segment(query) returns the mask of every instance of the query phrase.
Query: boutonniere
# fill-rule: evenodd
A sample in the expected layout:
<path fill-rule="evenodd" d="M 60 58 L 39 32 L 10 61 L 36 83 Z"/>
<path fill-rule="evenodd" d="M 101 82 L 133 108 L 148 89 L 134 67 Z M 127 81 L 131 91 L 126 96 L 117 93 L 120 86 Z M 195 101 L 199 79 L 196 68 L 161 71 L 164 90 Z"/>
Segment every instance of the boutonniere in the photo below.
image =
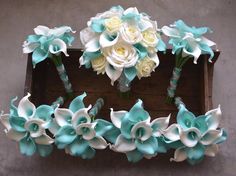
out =
<path fill-rule="evenodd" d="M 172 53 L 176 55 L 175 64 L 175 68 L 173 69 L 173 73 L 172 77 L 170 81 L 170 85 L 166 92 L 168 93 L 167 102 L 169 103 L 173 102 L 179 78 L 180 78 L 182 69 L 184 65 L 188 60 L 192 58 L 194 63 L 197 64 L 197 61 L 201 54 L 208 54 L 210 55 L 209 59 L 210 63 L 214 55 L 213 49 L 212 51 L 211 47 L 217 44 L 203 36 L 205 34 L 209 32 L 212 32 L 209 28 L 205 27 L 195 28 L 197 27 L 190 27 L 185 24 L 182 20 L 178 20 L 173 24 L 169 26 L 171 27 L 166 26 L 162 27 L 161 31 L 167 36 L 169 37 L 169 42 L 172 46 Z"/>
<path fill-rule="evenodd" d="M 144 13 L 140 13 L 134 6 L 125 10 L 120 6 L 115 6 L 109 10 L 98 14 L 90 19 L 87 24 L 89 26 L 80 32 L 80 37 L 81 41 L 84 46 L 84 52 L 80 60 L 80 64 L 88 68 L 92 67 L 98 74 L 102 73 L 102 74 L 106 73 L 111 80 L 112 86 L 117 79 L 118 81 L 118 89 L 123 93 L 129 92 L 130 88 L 130 84 L 136 76 L 140 79 L 143 77 L 149 77 L 151 74 L 159 64 L 159 60 L 157 55 L 157 51 L 164 51 L 166 47 L 160 36 L 156 21 L 152 21 L 148 15 Z"/>
<path fill-rule="evenodd" d="M 71 27 L 67 26 L 56 27 L 51 29 L 45 26 L 40 25 L 35 28 L 34 29 L 35 34 L 29 35 L 23 45 L 23 53 L 32 53 L 32 61 L 34 69 L 36 65 L 41 62 L 48 58 L 52 60 L 55 66 L 62 81 L 67 94 L 64 98 L 65 99 L 73 97 L 73 93 L 72 86 L 67 75 L 65 68 L 62 62 L 62 58 L 61 56 L 62 52 L 65 56 L 69 56 L 67 52 L 67 46 L 71 46 L 72 42 L 74 41 L 74 37 L 70 34 L 76 32 L 71 29 Z M 60 101 L 63 102 L 65 101 Z"/>

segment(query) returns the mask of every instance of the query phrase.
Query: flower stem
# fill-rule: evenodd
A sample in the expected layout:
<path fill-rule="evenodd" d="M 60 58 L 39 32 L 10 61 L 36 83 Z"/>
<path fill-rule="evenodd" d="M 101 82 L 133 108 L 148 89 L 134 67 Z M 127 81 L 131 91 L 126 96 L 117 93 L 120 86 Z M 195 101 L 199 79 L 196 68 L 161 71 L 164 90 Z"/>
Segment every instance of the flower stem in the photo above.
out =
<path fill-rule="evenodd" d="M 120 97 L 127 99 L 130 97 L 130 89 L 131 91 L 130 83 L 128 83 L 127 79 L 124 73 L 122 73 L 118 81 L 118 86 L 117 86 L 120 92 L 120 94 L 119 92 Z"/>
<path fill-rule="evenodd" d="M 93 121 L 94 121 L 95 118 L 103 106 L 104 104 L 104 100 L 102 98 L 98 98 L 100 99 L 97 99 L 96 103 L 94 104 L 92 108 L 89 112 L 89 114 Z"/>
<path fill-rule="evenodd" d="M 178 83 L 179 80 L 181 75 L 182 69 L 184 65 L 189 59 L 190 58 L 189 56 L 185 57 L 182 57 L 182 52 L 179 52 L 177 55 L 176 53 L 175 66 L 173 70 L 172 76 L 170 80 L 170 85 L 167 90 L 167 94 L 166 103 L 170 104 L 174 103 L 174 99 L 176 90 Z"/>
<path fill-rule="evenodd" d="M 51 107 L 54 109 L 55 109 L 59 106 L 57 105 L 62 106 L 63 105 L 65 101 L 65 97 L 60 96 L 52 103 Z"/>
<path fill-rule="evenodd" d="M 67 74 L 63 63 L 62 64 L 62 60 L 61 55 L 53 55 L 51 58 L 54 64 L 55 65 L 61 80 L 62 81 L 66 92 L 66 96 L 64 97 L 65 99 L 63 100 L 67 99 L 70 99 L 74 97 L 73 91 L 72 88 L 72 84 L 70 82 Z"/>

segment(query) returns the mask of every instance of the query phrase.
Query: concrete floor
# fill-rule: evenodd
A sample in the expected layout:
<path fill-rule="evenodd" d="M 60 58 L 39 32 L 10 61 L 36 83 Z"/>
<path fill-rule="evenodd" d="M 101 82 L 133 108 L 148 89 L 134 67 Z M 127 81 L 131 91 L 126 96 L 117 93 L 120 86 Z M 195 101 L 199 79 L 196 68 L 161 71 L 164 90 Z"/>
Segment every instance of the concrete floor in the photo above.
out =
<path fill-rule="evenodd" d="M 68 25 L 79 32 L 86 25 L 86 21 L 92 16 L 109 8 L 110 6 L 119 4 L 125 7 L 134 6 L 143 11 L 149 14 L 158 21 L 159 26 L 167 25 L 178 19 L 182 19 L 188 23 L 197 26 L 201 25 L 210 27 L 215 31 L 209 37 L 218 43 L 218 47 L 222 52 L 219 59 L 215 65 L 213 95 L 213 102 L 214 106 L 221 104 L 224 115 L 221 124 L 225 127 L 229 134 L 229 139 L 221 148 L 219 155 L 213 159 L 209 159 L 197 166 L 192 167 L 186 164 L 181 167 L 174 163 L 169 163 L 165 166 L 159 167 L 160 163 L 156 163 L 156 168 L 155 166 L 144 168 L 140 165 L 119 166 L 119 162 L 114 169 L 102 164 L 102 158 L 97 160 L 99 167 L 98 169 L 94 163 L 90 166 L 90 162 L 82 162 L 78 159 L 69 159 L 65 156 L 65 164 L 63 160 L 58 161 L 56 154 L 48 159 L 42 159 L 37 156 L 29 158 L 19 154 L 16 143 L 8 140 L 4 135 L 0 126 L 0 175 L 3 176 L 19 175 L 24 176 L 28 175 L 35 176 L 46 175 L 76 175 L 80 174 L 84 176 L 97 175 L 149 175 L 200 175 L 209 176 L 218 175 L 231 176 L 236 175 L 236 90 L 236 74 L 235 70 L 236 64 L 235 54 L 236 26 L 236 1 L 232 0 L 162 0 L 135 0 L 131 1 L 123 0 L 118 1 L 112 0 L 101 0 L 97 1 L 89 0 L 40 0 L 36 1 L 24 0 L 0 0 L 0 81 L 0 108 L 8 112 L 8 106 L 10 98 L 14 96 L 23 96 L 23 90 L 25 77 L 26 61 L 26 56 L 22 54 L 22 43 L 27 35 L 32 33 L 32 29 L 39 24 L 52 26 Z M 74 43 L 73 47 L 82 47 L 78 40 Z"/>

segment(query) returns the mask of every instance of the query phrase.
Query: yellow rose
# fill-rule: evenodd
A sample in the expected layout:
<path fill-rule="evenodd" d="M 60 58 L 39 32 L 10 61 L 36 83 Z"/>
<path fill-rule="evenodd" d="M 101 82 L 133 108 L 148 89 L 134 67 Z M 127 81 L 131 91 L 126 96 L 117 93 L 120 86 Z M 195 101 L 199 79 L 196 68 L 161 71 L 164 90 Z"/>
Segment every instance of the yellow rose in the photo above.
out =
<path fill-rule="evenodd" d="M 156 46 L 158 42 L 158 35 L 156 31 L 151 29 L 149 29 L 142 32 L 142 34 L 143 38 L 142 43 L 145 47 L 156 47 Z"/>
<path fill-rule="evenodd" d="M 92 66 L 93 70 L 97 72 L 97 74 L 101 74 L 100 73 L 104 74 L 105 72 L 106 60 L 104 56 L 101 56 L 97 58 L 92 60 L 91 61 Z"/>
<path fill-rule="evenodd" d="M 142 40 L 142 36 L 141 32 L 139 28 L 133 25 L 123 25 L 120 30 L 121 36 L 124 41 L 130 44 L 135 44 L 141 41 Z"/>
<path fill-rule="evenodd" d="M 136 67 L 137 71 L 137 75 L 140 80 L 143 77 L 147 77 L 151 76 L 151 72 L 154 71 L 154 70 L 156 66 L 156 62 L 148 57 L 147 57 L 143 59 L 137 63 Z"/>
<path fill-rule="evenodd" d="M 105 26 L 108 32 L 110 33 L 114 33 L 118 31 L 119 31 L 119 29 L 122 23 L 122 21 L 118 16 L 114 16 L 114 17 L 109 18 L 105 20 Z"/>

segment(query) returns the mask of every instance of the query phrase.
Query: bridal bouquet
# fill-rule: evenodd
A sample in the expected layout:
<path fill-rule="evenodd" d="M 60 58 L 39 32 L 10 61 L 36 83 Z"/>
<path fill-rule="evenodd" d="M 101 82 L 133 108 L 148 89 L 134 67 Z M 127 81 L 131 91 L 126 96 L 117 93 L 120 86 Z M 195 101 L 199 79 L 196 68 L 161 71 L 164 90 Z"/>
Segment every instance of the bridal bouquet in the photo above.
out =
<path fill-rule="evenodd" d="M 125 10 L 120 6 L 114 6 L 109 10 L 102 13 L 98 13 L 96 16 L 91 18 L 87 23 L 87 27 L 80 32 L 80 38 L 84 48 L 84 52 L 80 59 L 80 65 L 85 65 L 86 68 L 91 68 L 99 74 L 102 73 L 102 74 L 106 73 L 111 80 L 112 86 L 117 79 L 118 81 L 118 89 L 123 93 L 130 91 L 130 84 L 135 77 L 141 78 L 150 76 L 152 71 L 159 65 L 159 60 L 157 55 L 157 51 L 164 51 L 166 47 L 164 42 L 162 40 L 157 26 L 157 22 L 151 20 L 147 14 L 139 12 L 136 7 L 132 7 Z"/>

